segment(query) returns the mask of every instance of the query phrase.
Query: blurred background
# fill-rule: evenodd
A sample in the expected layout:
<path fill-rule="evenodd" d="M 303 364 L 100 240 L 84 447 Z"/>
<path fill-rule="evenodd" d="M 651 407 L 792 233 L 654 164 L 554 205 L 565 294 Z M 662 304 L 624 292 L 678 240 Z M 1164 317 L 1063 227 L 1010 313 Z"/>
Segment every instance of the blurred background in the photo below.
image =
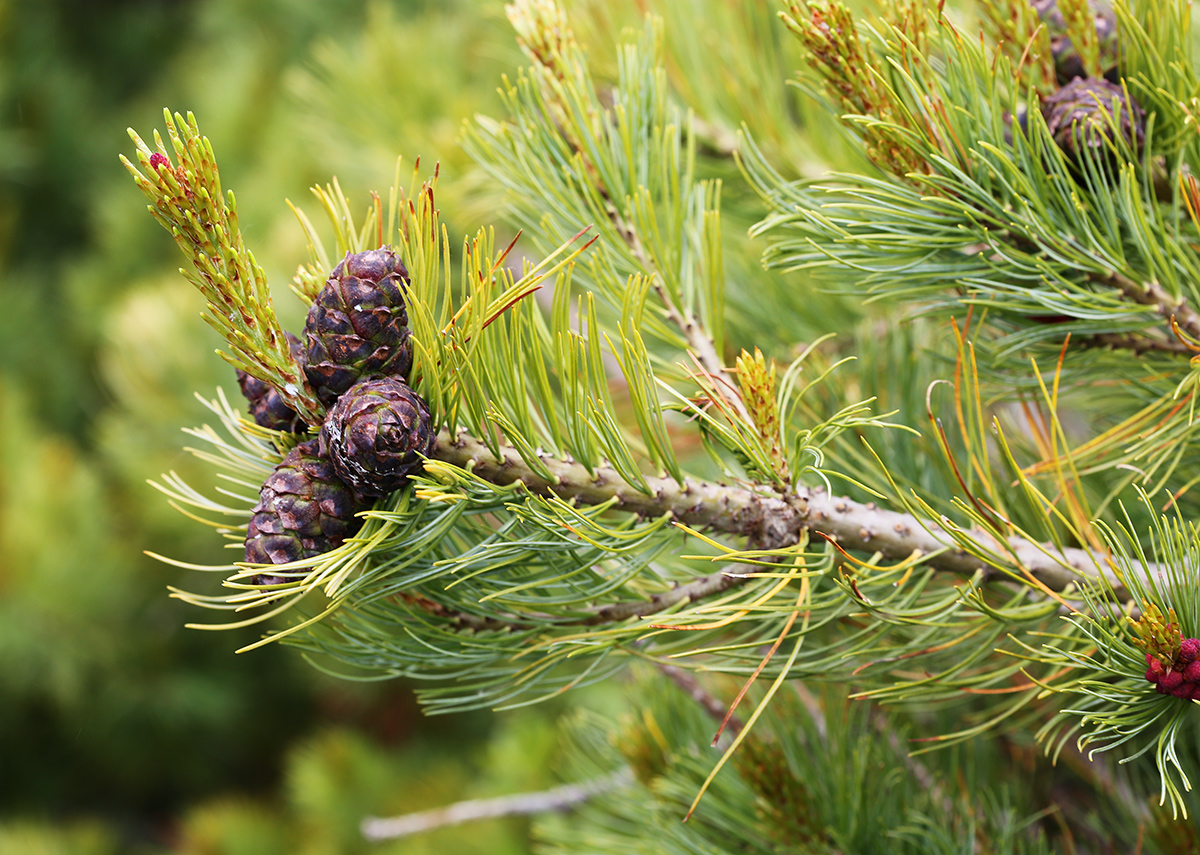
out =
<path fill-rule="evenodd" d="M 172 568 L 142 555 L 144 549 L 200 563 L 230 561 L 213 535 L 173 510 L 145 481 L 169 470 L 210 483 L 194 464 L 180 429 L 207 420 L 192 392 L 211 397 L 220 385 L 237 401 L 233 370 L 215 355 L 217 336 L 200 320 L 201 299 L 176 272 L 182 259 L 117 160 L 133 152 L 127 126 L 147 137 L 162 126 L 162 107 L 195 112 L 219 155 L 225 186 L 236 190 L 245 239 L 267 271 L 285 327 L 303 326 L 303 308 L 285 286 L 305 254 L 302 235 L 284 200 L 290 198 L 318 219 L 307 188 L 336 175 L 356 206 L 390 185 L 397 156 L 442 164 L 441 204 L 452 235 L 475 229 L 494 200 L 473 182 L 456 141 L 462 120 L 481 110 L 499 113 L 496 85 L 520 60 L 500 3 L 475 0 L 0 0 L 0 771 L 0 853 L 179 853 L 527 852 L 527 823 L 517 820 L 449 830 L 392 844 L 366 845 L 357 833 L 360 819 L 548 786 L 555 708 L 426 720 L 404 684 L 354 684 L 326 676 L 279 646 L 233 655 L 262 631 L 204 633 L 182 627 L 212 617 L 168 598 L 166 586 L 203 587 L 199 574 Z"/>

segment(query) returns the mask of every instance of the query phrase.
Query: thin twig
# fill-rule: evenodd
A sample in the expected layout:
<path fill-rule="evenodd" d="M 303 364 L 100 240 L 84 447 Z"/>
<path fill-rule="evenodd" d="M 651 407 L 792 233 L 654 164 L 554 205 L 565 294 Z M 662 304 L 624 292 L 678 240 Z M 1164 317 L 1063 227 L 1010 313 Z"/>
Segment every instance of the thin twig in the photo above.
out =
<path fill-rule="evenodd" d="M 903 759 L 905 766 L 919 787 L 929 794 L 931 798 L 939 802 L 946 816 L 951 816 L 955 813 L 952 799 L 944 792 L 937 780 L 927 767 L 911 754 L 902 743 L 891 722 L 880 708 L 873 706 L 870 716 L 871 722 L 876 731 L 886 739 L 892 752 Z"/>
<path fill-rule="evenodd" d="M 452 620 L 458 627 L 475 631 L 489 631 L 500 630 L 517 631 L 551 623 L 561 626 L 593 626 L 656 614 L 679 604 L 702 600 L 743 584 L 747 579 L 719 570 L 645 599 L 610 604 L 586 610 L 581 617 L 562 617 L 539 613 L 508 618 L 486 617 L 453 610 L 431 600 L 409 598 L 429 613 Z"/>
<path fill-rule="evenodd" d="M 821 739 L 826 740 L 828 731 L 827 722 L 820 700 L 812 692 L 805 683 L 799 680 L 793 680 L 791 685 L 795 693 L 805 707 L 808 714 L 815 726 Z"/>
<path fill-rule="evenodd" d="M 404 837 L 477 820 L 552 812 L 568 811 L 596 796 L 630 784 L 634 779 L 632 772 L 625 768 L 608 775 L 578 784 L 567 785 L 544 791 L 493 798 L 463 801 L 440 808 L 388 818 L 365 818 L 361 825 L 361 832 L 367 840 L 374 842 Z"/>
<path fill-rule="evenodd" d="M 695 675 L 676 666 L 664 663 L 657 663 L 657 668 L 677 685 L 711 716 L 719 722 L 723 722 L 728 712 L 728 705 L 724 704 L 701 685 Z M 744 727 L 744 723 L 736 716 L 731 716 L 726 724 L 726 728 L 735 735 Z"/>
<path fill-rule="evenodd" d="M 1095 283 L 1116 289 L 1122 296 L 1138 304 L 1153 307 L 1158 315 L 1169 322 L 1173 319 L 1176 324 L 1193 338 L 1200 341 L 1200 314 L 1188 304 L 1184 298 L 1174 298 L 1156 281 L 1140 283 L 1114 270 L 1106 274 L 1088 273 L 1086 277 Z M 1146 337 L 1137 333 L 1116 334 L 1102 333 L 1079 338 L 1080 343 L 1131 350 L 1137 353 L 1157 351 L 1181 354 L 1195 354 L 1194 350 L 1180 341 Z M 1036 251 L 1036 244 L 1010 234 L 1013 244 L 1027 251 Z M 968 245 L 959 250 L 962 254 L 972 255 L 987 249 L 987 244 Z"/>
<path fill-rule="evenodd" d="M 739 141 L 737 133 L 719 121 L 709 121 L 698 116 L 692 116 L 690 125 L 691 130 L 699 145 L 715 156 L 726 158 L 733 158 L 740 148 Z"/>

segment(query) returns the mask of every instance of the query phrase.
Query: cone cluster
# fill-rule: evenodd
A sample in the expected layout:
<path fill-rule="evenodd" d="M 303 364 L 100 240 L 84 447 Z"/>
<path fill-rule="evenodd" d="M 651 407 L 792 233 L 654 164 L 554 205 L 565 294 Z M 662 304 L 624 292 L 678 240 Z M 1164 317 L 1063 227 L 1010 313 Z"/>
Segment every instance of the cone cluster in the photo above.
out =
<path fill-rule="evenodd" d="M 1041 112 L 1056 142 L 1074 168 L 1083 168 L 1084 152 L 1105 153 L 1116 143 L 1114 132 L 1136 153 L 1141 151 L 1145 130 L 1145 112 L 1121 84 L 1117 22 L 1112 7 L 1102 0 L 1088 0 L 1098 44 L 1103 77 L 1086 77 L 1081 57 L 1067 33 L 1066 22 L 1056 0 L 1029 0 L 1049 32 L 1057 82 L 1061 88 L 1041 102 Z"/>
<path fill-rule="evenodd" d="M 1155 685 L 1158 693 L 1184 699 L 1200 699 L 1200 639 L 1187 638 L 1182 640 L 1179 650 L 1173 659 L 1166 663 L 1149 651 L 1145 654 L 1147 663 L 1146 679 Z"/>
<path fill-rule="evenodd" d="M 289 335 L 293 355 L 320 400 L 329 407 L 318 437 L 295 446 L 263 484 L 247 532 L 244 555 L 247 563 L 283 564 L 312 558 L 336 548 L 358 531 L 363 521 L 355 515 L 376 499 L 402 489 L 432 449 L 436 432 L 427 403 L 406 384 L 413 363 L 405 299 L 410 276 L 397 254 L 387 247 L 347 255 L 332 272 L 307 314 L 304 341 Z M 308 427 L 271 386 L 239 371 L 239 385 L 250 404 L 250 414 L 259 425 L 278 431 L 304 432 Z M 288 581 L 282 576 L 259 574 L 255 583 L 269 585 Z"/>

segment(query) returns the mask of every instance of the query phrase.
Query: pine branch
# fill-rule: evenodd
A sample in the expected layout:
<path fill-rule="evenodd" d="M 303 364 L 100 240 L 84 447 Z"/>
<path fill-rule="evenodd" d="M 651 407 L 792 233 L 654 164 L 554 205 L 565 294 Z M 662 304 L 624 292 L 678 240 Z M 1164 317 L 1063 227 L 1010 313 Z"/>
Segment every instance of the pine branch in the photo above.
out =
<path fill-rule="evenodd" d="M 676 306 L 666 288 L 661 274 L 648 256 L 636 230 L 620 216 L 615 207 L 609 201 L 607 210 L 615 228 L 625 241 L 632 255 L 651 277 L 651 286 L 665 310 L 668 319 L 683 333 L 689 351 L 702 371 L 713 379 L 713 385 L 721 395 L 748 424 L 752 421 L 736 388 L 724 380 L 726 369 L 723 359 L 717 352 L 714 342 L 701 323 L 691 312 Z M 602 186 L 597 186 L 597 191 L 602 195 L 607 195 Z"/>
<path fill-rule="evenodd" d="M 1195 352 L 1181 341 L 1171 341 L 1143 336 L 1138 334 L 1099 333 L 1082 337 L 1079 342 L 1086 347 L 1105 347 L 1115 350 L 1128 350 L 1137 355 L 1149 352 L 1156 352 L 1192 356 Z"/>
<path fill-rule="evenodd" d="M 752 420 L 736 388 L 723 380 L 726 368 L 724 361 L 717 351 L 714 340 L 694 314 L 685 308 L 678 307 L 668 291 L 662 273 L 647 252 L 634 226 L 623 217 L 612 203 L 605 187 L 597 181 L 594 186 L 597 193 L 606 200 L 606 211 L 616 230 L 625 242 L 635 260 L 651 278 L 651 285 L 665 310 L 668 319 L 683 333 L 688 349 L 703 372 L 713 378 L 715 387 L 721 395 L 748 424 Z"/>
<path fill-rule="evenodd" d="M 593 223 L 598 229 L 608 281 L 595 283 L 617 307 L 625 302 L 624 276 L 645 274 L 670 325 L 676 327 L 703 374 L 722 380 L 726 369 L 721 353 L 723 273 L 718 260 L 705 257 L 705 243 L 719 243 L 719 189 L 694 179 L 693 164 L 697 125 L 669 102 L 659 59 L 662 48 L 659 22 L 649 18 L 641 40 L 626 47 L 617 84 L 605 92 L 596 85 L 561 4 L 546 0 L 520 0 L 505 8 L 531 65 L 528 77 L 508 92 L 511 126 L 482 122 L 467 141 L 477 160 L 516 193 L 521 224 L 536 234 Z M 717 380 L 718 393 L 747 422 L 749 417 L 736 389 Z M 699 264 L 673 250 L 698 240 Z M 554 199 L 563 224 L 544 216 L 547 200 Z M 678 339 L 655 317 L 654 321 L 674 346 Z M 699 272 L 700 294 L 690 293 L 688 283 Z M 737 141 L 727 130 L 719 144 L 728 148 Z"/>
<path fill-rule="evenodd" d="M 1153 307 L 1160 316 L 1173 322 L 1195 339 L 1200 339 L 1200 314 L 1188 304 L 1183 297 L 1176 298 L 1171 295 L 1156 280 L 1140 284 L 1131 279 L 1114 271 L 1103 277 L 1093 277 L 1096 281 L 1118 289 L 1121 295 L 1139 304 Z"/>
<path fill-rule="evenodd" d="M 675 308 L 662 286 L 660 277 L 654 276 L 653 286 L 666 307 L 668 318 L 680 329 L 688 343 L 689 351 L 704 373 L 712 377 L 714 387 L 747 424 L 753 423 L 740 395 L 735 387 L 724 380 L 726 368 L 723 360 L 716 350 L 714 342 L 697 319 L 689 313 L 684 314 Z"/>
<path fill-rule="evenodd" d="M 664 308 L 668 318 L 683 334 L 689 349 L 702 371 L 714 378 L 714 385 L 722 395 L 746 421 L 750 421 L 749 415 L 735 388 L 726 383 L 720 382 L 725 372 L 725 363 L 717 351 L 713 340 L 696 317 L 690 312 L 676 306 L 664 283 L 663 276 L 647 253 L 637 232 L 632 225 L 624 219 L 610 201 L 607 205 L 607 212 L 614 226 L 625 242 L 634 258 L 651 278 L 651 285 Z M 607 192 L 602 185 L 596 184 L 596 191 L 607 200 Z"/>
<path fill-rule="evenodd" d="M 613 468 L 597 466 L 594 477 L 579 463 L 542 456 L 540 465 L 555 477 L 552 482 L 537 473 L 523 460 L 515 448 L 502 446 L 503 459 L 498 459 L 478 440 L 461 433 L 454 440 L 444 431 L 439 434 L 433 457 L 468 470 L 487 481 L 502 486 L 520 482 L 531 492 L 592 505 L 615 501 L 615 508 L 644 517 L 659 517 L 668 512 L 678 522 L 689 526 L 753 537 L 768 548 L 795 543 L 802 528 L 805 509 L 801 491 L 788 498 L 689 478 L 679 482 L 667 478 L 646 477 L 647 492 L 641 492 L 624 481 Z"/>
<path fill-rule="evenodd" d="M 433 453 L 434 458 L 459 466 L 492 483 L 506 486 L 520 481 L 528 491 L 589 505 L 613 502 L 615 508 L 644 517 L 658 517 L 665 513 L 686 526 L 748 537 L 768 549 L 796 543 L 804 530 L 824 536 L 846 550 L 877 552 L 890 561 L 924 556 L 927 564 L 940 570 L 968 577 L 982 571 L 985 577 L 996 575 L 994 566 L 956 545 L 956 539 L 942 527 L 906 514 L 830 495 L 821 487 L 797 487 L 788 495 L 686 478 L 682 483 L 666 478 L 645 477 L 649 492 L 638 492 L 609 467 L 597 467 L 594 478 L 580 463 L 541 457 L 541 467 L 554 476 L 552 481 L 535 472 L 513 447 L 502 447 L 502 459 L 497 459 L 482 443 L 462 433 L 453 441 L 443 430 Z M 966 532 L 975 542 L 994 543 L 996 551 L 1009 554 L 1012 564 L 1052 592 L 1061 592 L 1084 577 L 1107 580 L 1117 601 L 1129 597 L 1124 584 L 1103 561 L 1084 549 L 1039 543 L 1015 536 L 1000 542 L 981 529 Z M 604 622 L 656 612 L 684 599 L 694 599 L 728 589 L 715 573 L 663 594 L 652 601 L 604 606 L 591 621 Z M 1134 572 L 1153 572 L 1153 567 L 1133 564 Z"/>
<path fill-rule="evenodd" d="M 623 768 L 609 775 L 579 784 L 566 785 L 545 791 L 493 798 L 463 801 L 445 807 L 388 818 L 366 818 L 361 825 L 362 834 L 369 841 L 375 842 L 405 837 L 467 822 L 504 817 L 568 811 L 596 796 L 632 783 L 633 776 L 629 769 Z"/>

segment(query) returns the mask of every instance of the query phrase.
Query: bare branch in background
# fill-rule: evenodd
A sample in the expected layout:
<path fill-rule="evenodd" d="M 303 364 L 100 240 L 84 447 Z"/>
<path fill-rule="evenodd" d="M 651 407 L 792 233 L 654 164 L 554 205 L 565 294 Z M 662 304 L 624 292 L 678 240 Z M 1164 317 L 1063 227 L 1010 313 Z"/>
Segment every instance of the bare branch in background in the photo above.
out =
<path fill-rule="evenodd" d="M 362 834 L 369 841 L 376 842 L 414 835 L 468 822 L 514 816 L 526 816 L 540 813 L 569 811 L 596 796 L 630 784 L 634 779 L 630 770 L 625 768 L 606 776 L 577 784 L 566 785 L 545 791 L 458 802 L 444 807 L 388 818 L 366 818 L 361 825 Z"/>

